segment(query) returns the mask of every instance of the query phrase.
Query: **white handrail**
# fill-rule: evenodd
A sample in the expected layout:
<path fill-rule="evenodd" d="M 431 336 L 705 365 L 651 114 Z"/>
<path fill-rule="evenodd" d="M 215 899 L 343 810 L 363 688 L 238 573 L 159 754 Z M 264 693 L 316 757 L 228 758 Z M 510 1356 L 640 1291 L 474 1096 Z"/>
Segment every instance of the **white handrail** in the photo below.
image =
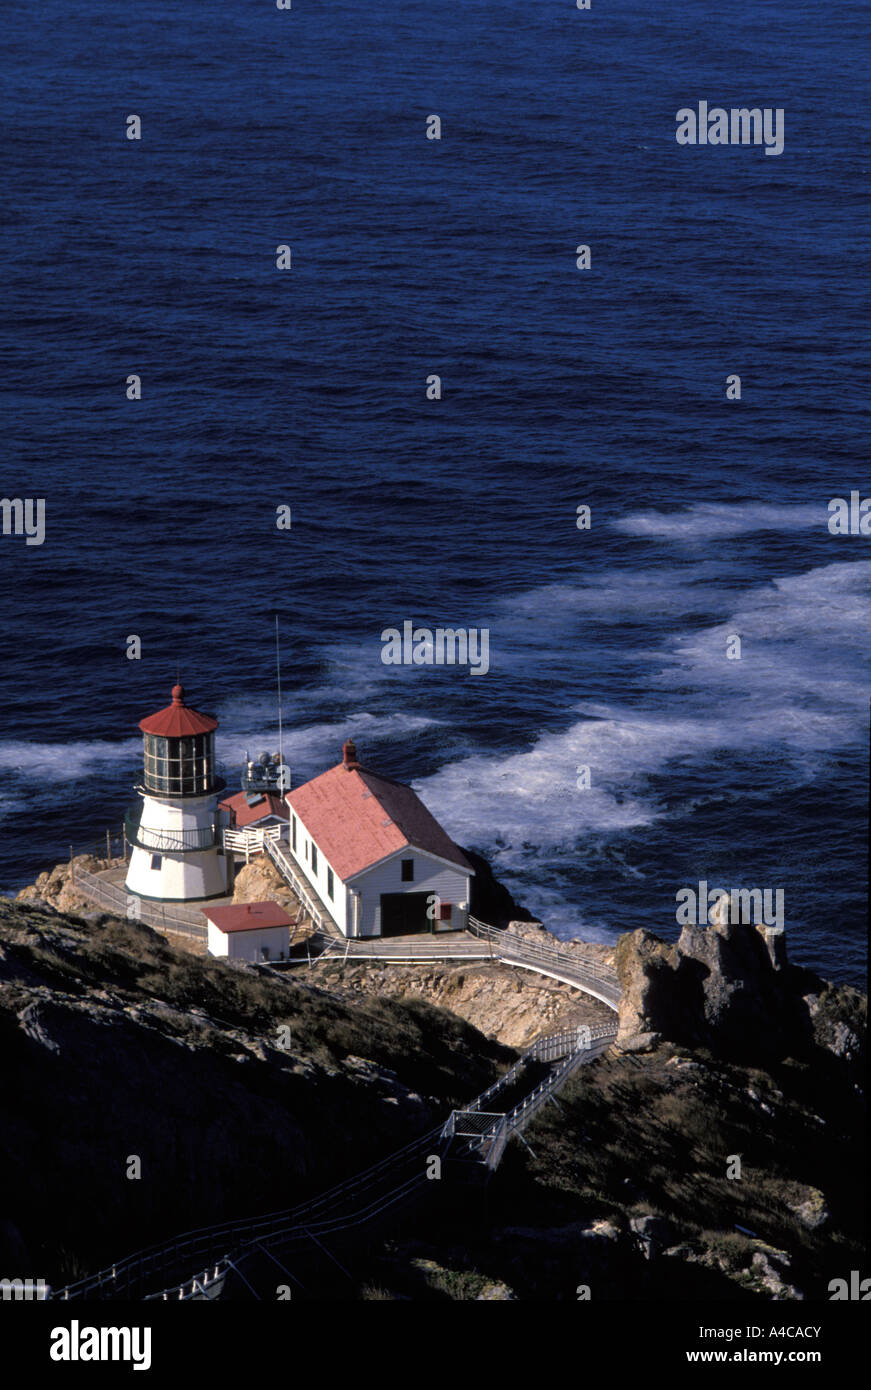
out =
<path fill-rule="evenodd" d="M 270 839 L 264 842 L 264 850 L 273 862 L 280 873 L 289 883 L 299 900 L 305 908 L 317 930 L 323 930 L 324 916 L 314 902 L 293 868 L 290 861 L 281 848 L 276 840 Z"/>
<path fill-rule="evenodd" d="M 239 830 L 226 828 L 223 832 L 223 838 L 224 848 L 235 852 L 258 853 L 264 850 L 266 841 L 280 842 L 285 826 L 277 824 L 272 826 L 252 827 Z"/>

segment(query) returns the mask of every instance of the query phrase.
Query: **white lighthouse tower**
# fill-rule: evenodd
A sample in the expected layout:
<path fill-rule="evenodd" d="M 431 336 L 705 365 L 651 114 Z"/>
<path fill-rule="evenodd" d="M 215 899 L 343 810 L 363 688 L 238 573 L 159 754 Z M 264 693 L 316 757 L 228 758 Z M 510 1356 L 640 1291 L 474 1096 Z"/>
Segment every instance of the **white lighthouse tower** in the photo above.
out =
<path fill-rule="evenodd" d="M 172 704 L 139 722 L 144 735 L 144 781 L 136 790 L 142 798 L 142 807 L 127 817 L 127 836 L 133 847 L 126 882 L 128 892 L 147 899 L 182 902 L 224 896 L 228 891 L 228 860 L 223 851 L 222 814 L 218 809 L 218 796 L 226 784 L 214 773 L 214 732 L 219 721 L 186 705 L 181 684 L 172 689 Z"/>

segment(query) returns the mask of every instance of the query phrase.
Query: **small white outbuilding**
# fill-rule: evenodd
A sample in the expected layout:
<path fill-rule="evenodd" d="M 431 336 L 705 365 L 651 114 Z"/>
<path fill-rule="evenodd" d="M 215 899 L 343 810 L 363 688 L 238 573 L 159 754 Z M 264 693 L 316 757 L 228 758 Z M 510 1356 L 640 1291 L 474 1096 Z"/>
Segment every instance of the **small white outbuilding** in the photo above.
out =
<path fill-rule="evenodd" d="M 208 926 L 207 949 L 212 956 L 246 960 L 252 962 L 279 961 L 288 957 L 292 919 L 277 901 L 268 901 L 232 904 L 202 910 Z"/>

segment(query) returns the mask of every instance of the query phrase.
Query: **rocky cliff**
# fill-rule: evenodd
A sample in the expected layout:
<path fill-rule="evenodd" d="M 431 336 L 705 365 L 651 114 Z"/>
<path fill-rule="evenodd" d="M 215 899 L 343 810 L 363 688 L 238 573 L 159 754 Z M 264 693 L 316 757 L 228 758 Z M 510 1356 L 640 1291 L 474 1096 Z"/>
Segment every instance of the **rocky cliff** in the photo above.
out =
<path fill-rule="evenodd" d="M 522 1051 L 540 1034 L 582 1023 L 594 1024 L 614 1017 L 608 1007 L 557 982 L 487 962 L 441 963 L 401 966 L 375 962 L 368 964 L 326 964 L 318 967 L 318 980 L 345 999 L 388 998 L 403 1002 L 424 1000 L 450 1011 L 490 1037 Z"/>
<path fill-rule="evenodd" d="M 867 1003 L 857 990 L 822 980 L 811 971 L 788 964 L 784 938 L 747 923 L 726 919 L 702 927 L 685 925 L 677 943 L 667 944 L 648 931 L 638 930 L 620 937 L 613 959 L 622 985 L 618 1047 L 637 1051 L 664 1039 L 690 1046 L 703 1046 L 720 1055 L 759 1064 L 786 1057 L 839 1060 L 857 1081 L 862 1073 Z"/>
<path fill-rule="evenodd" d="M 91 855 L 80 855 L 70 862 L 63 862 L 39 874 L 34 884 L 28 885 L 17 894 L 16 901 L 41 909 L 90 917 L 98 914 L 93 901 L 75 886 L 75 869 L 82 869 L 95 873 L 105 869 L 108 861 L 98 859 Z"/>

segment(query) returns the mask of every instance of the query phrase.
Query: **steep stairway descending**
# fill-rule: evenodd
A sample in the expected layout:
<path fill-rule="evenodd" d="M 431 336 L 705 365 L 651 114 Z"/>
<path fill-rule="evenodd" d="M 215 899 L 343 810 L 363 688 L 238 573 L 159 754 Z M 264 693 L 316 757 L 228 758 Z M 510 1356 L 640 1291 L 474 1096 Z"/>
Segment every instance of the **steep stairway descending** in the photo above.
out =
<path fill-rule="evenodd" d="M 289 885 L 315 931 L 328 938 L 338 935 L 338 929 L 331 917 L 328 910 L 313 888 L 302 881 L 283 846 L 275 840 L 265 840 L 263 848 L 279 873 Z"/>
<path fill-rule="evenodd" d="M 504 1114 L 508 1113 L 530 1093 L 549 1077 L 552 1067 L 545 1061 L 539 1060 L 537 1056 L 528 1056 L 523 1059 L 523 1064 L 519 1071 L 492 1097 L 489 1103 L 491 1107 Z"/>
<path fill-rule="evenodd" d="M 53 1299 L 100 1298 L 130 1298 L 199 1299 L 216 1297 L 216 1287 L 244 1257 L 255 1251 L 269 1251 L 292 1270 L 294 1259 L 310 1260 L 314 1246 L 329 1254 L 326 1243 L 397 1208 L 418 1193 L 429 1182 L 427 1170 L 433 1158 L 482 1164 L 491 1171 L 498 1163 L 508 1139 L 523 1128 L 543 1101 L 563 1084 L 576 1067 L 600 1054 L 616 1035 L 616 1024 L 564 1031 L 543 1038 L 500 1079 L 462 1110 L 453 1112 L 447 1121 L 353 1178 L 303 1204 L 287 1210 L 189 1232 L 116 1263 L 113 1267 L 50 1294 Z M 499 1096 L 514 1100 L 523 1072 L 545 1066 L 545 1076 L 509 1111 L 489 1109 L 500 1104 Z"/>

